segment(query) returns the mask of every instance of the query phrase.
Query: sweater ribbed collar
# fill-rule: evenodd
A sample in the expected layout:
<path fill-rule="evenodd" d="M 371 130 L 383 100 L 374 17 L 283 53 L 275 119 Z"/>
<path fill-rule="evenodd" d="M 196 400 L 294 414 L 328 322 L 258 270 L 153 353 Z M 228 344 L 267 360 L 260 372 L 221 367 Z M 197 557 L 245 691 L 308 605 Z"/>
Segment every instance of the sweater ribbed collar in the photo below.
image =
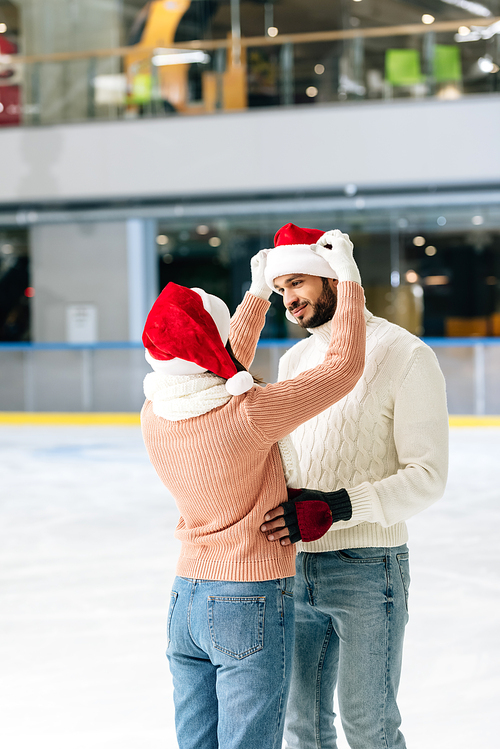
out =
<path fill-rule="evenodd" d="M 332 330 L 332 319 L 322 325 L 315 328 L 307 329 L 309 333 L 313 335 L 314 343 L 320 351 L 324 351 L 326 353 L 330 342 Z M 366 324 L 374 316 L 365 306 L 364 312 Z M 368 329 L 367 334 L 368 336 Z"/>

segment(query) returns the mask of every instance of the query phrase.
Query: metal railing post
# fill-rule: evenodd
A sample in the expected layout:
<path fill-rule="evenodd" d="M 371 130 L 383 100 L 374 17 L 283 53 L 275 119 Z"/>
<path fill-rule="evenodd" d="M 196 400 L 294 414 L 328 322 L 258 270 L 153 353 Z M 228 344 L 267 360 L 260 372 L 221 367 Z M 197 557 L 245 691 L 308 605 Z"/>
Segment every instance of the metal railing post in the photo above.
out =
<path fill-rule="evenodd" d="M 32 116 L 31 123 L 35 125 L 39 125 L 41 121 L 41 69 L 41 63 L 37 62 L 32 64 L 31 79 L 31 114 Z"/>
<path fill-rule="evenodd" d="M 95 99 L 95 81 L 97 70 L 97 62 L 96 58 L 91 58 L 88 60 L 87 71 L 87 115 L 88 119 L 94 119 L 96 114 Z"/>
<path fill-rule="evenodd" d="M 216 87 L 215 110 L 221 110 L 224 106 L 224 72 L 226 68 L 226 49 L 220 48 L 215 51 L 214 60 L 214 67 L 216 74 Z"/>
<path fill-rule="evenodd" d="M 280 56 L 281 80 L 281 104 L 285 106 L 294 105 L 294 52 L 292 43 L 284 43 L 281 49 Z"/>

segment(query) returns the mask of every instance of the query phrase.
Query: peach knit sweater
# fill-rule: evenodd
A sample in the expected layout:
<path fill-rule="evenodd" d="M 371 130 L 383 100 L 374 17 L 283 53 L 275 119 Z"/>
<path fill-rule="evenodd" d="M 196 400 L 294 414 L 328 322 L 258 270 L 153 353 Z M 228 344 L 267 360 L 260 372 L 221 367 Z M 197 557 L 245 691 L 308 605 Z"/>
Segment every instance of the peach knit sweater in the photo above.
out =
<path fill-rule="evenodd" d="M 268 542 L 260 528 L 265 512 L 286 500 L 287 494 L 280 454 L 277 442 L 296 428 L 348 394 L 363 372 L 365 343 L 364 296 L 361 286 L 353 282 L 339 282 L 338 300 L 329 349 L 323 363 L 291 380 L 259 387 L 255 386 L 247 393 L 232 398 L 224 405 L 199 416 L 179 421 L 169 421 L 154 414 L 151 401 L 146 400 L 141 415 L 143 436 L 150 459 L 161 480 L 174 497 L 181 515 L 176 531 L 182 545 L 176 573 L 180 576 L 199 579 L 242 581 L 258 581 L 293 576 L 295 572 L 295 547 Z M 230 341 L 236 357 L 247 369 L 252 362 L 269 303 L 248 293 L 231 321 Z"/>

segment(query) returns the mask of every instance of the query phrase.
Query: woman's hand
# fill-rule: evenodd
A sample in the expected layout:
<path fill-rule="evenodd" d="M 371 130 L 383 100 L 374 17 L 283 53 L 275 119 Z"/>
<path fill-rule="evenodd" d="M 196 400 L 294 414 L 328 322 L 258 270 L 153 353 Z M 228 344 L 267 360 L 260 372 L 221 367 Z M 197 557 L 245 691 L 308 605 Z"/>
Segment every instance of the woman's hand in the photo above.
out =
<path fill-rule="evenodd" d="M 284 515 L 284 509 L 281 505 L 265 514 L 264 520 L 267 521 L 261 527 L 261 532 L 266 532 L 273 531 L 267 537 L 269 541 L 273 541 L 280 540 L 281 545 L 286 546 L 291 544 L 289 527 L 285 526 Z"/>
<path fill-rule="evenodd" d="M 361 280 L 358 268 L 353 257 L 353 244 L 348 235 L 343 233 L 339 230 L 333 230 L 325 233 L 311 249 L 324 258 L 336 273 L 339 281 L 353 281 L 361 284 Z"/>
<path fill-rule="evenodd" d="M 270 250 L 268 249 L 262 249 L 251 259 L 251 284 L 249 292 L 253 295 L 263 299 L 268 300 L 272 292 L 272 291 L 266 283 L 264 273 L 266 265 L 267 255 Z"/>

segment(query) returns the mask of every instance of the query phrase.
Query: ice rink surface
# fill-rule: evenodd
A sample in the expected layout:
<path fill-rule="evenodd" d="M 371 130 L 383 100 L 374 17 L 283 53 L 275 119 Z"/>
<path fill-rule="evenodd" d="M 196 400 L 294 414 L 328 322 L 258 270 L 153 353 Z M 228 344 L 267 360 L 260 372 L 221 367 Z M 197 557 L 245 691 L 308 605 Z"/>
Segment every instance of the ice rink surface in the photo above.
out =
<path fill-rule="evenodd" d="M 175 505 L 151 468 L 137 427 L 0 427 L 0 747 L 8 749 L 170 749 L 176 748 L 168 664 L 164 655 L 166 611 L 178 547 L 172 533 L 177 521 Z M 444 499 L 409 522 L 411 566 L 410 613 L 400 698 L 408 749 L 498 749 L 497 715 L 500 698 L 500 428 L 454 428 L 451 432 L 450 480 Z M 341 736 L 338 749 L 347 746 Z"/>

